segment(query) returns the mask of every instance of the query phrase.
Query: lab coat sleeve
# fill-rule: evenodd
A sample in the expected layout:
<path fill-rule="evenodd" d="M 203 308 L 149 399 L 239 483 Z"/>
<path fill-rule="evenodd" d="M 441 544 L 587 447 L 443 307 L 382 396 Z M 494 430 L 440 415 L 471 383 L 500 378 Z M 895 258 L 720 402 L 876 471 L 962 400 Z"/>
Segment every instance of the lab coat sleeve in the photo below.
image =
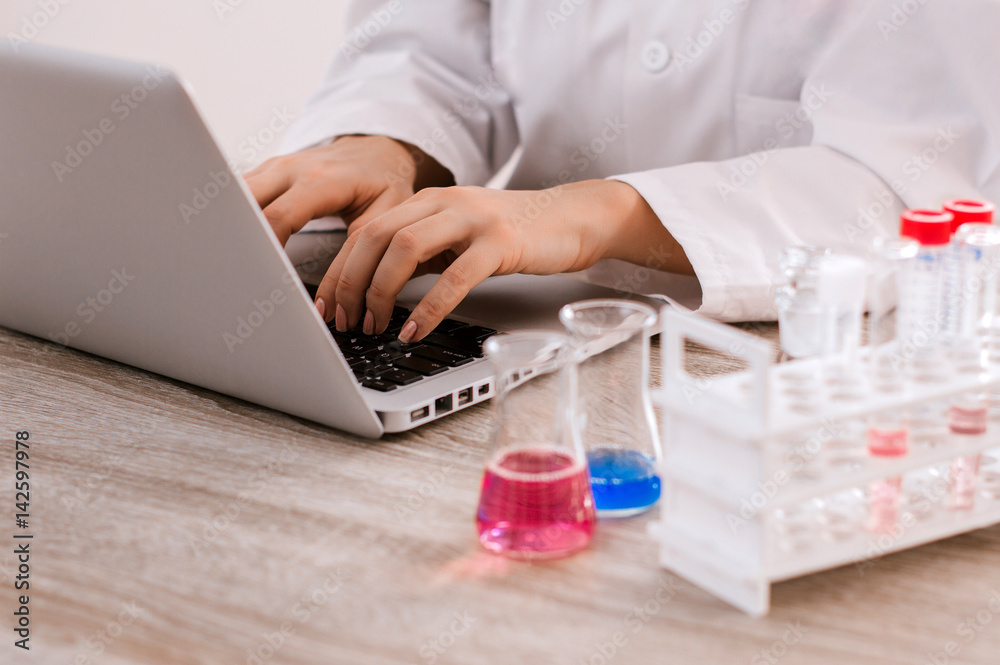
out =
<path fill-rule="evenodd" d="M 1000 19 L 1000 3 L 990 0 L 961 0 L 921 3 L 917 12 L 893 19 L 892 2 L 871 2 L 858 20 L 830 50 L 804 83 L 798 113 L 811 118 L 813 133 L 810 145 L 780 149 L 773 141 L 759 153 L 721 162 L 687 164 L 614 177 L 633 186 L 647 201 L 690 259 L 703 291 L 700 313 L 726 321 L 774 319 L 773 286 L 780 249 L 802 243 L 829 247 L 838 252 L 863 255 L 876 235 L 895 234 L 900 211 L 906 207 L 939 207 L 946 198 L 969 197 L 1000 200 L 1000 42 L 996 37 Z M 616 280 L 614 286 L 656 293 L 665 274 L 646 270 L 620 263 L 602 267 L 603 281 Z M 651 248 L 649 267 L 657 264 L 656 248 Z"/>
<path fill-rule="evenodd" d="M 283 152 L 293 152 L 343 135 L 356 134 L 383 135 L 416 145 L 451 171 L 458 185 L 483 185 L 511 154 L 519 141 L 509 96 L 495 78 L 490 63 L 489 4 L 480 0 L 437 0 L 431 4 L 408 0 L 354 0 L 349 7 L 346 23 L 350 27 L 318 93 L 308 102 L 284 142 Z"/>

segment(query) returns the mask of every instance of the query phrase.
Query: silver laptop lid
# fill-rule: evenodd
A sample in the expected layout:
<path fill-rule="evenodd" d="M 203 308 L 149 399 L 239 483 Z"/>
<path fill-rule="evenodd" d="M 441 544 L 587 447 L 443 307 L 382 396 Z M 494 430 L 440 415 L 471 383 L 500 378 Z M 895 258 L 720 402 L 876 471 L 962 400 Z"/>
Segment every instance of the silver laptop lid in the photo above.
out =
<path fill-rule="evenodd" d="M 0 325 L 366 436 L 378 436 L 383 431 L 288 260 L 241 179 L 234 174 L 180 81 L 166 69 L 3 40 L 0 44 L 0 161 L 5 166 L 0 181 Z"/>

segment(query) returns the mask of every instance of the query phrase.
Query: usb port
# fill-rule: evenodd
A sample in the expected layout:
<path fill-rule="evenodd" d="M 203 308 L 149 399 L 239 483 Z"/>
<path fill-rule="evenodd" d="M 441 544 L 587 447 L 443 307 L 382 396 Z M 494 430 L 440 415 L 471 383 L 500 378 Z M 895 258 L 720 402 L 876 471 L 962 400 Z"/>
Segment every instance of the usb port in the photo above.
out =
<path fill-rule="evenodd" d="M 467 404 L 471 402 L 473 398 L 472 388 L 470 387 L 463 390 L 458 393 L 458 405 L 461 406 Z"/>
<path fill-rule="evenodd" d="M 430 414 L 430 406 L 425 406 L 411 412 L 411 422 L 415 422 L 424 418 L 428 417 Z"/>
<path fill-rule="evenodd" d="M 489 384 L 484 384 L 480 386 L 479 386 L 477 391 L 479 396 L 483 396 L 489 393 L 490 388 Z"/>
<path fill-rule="evenodd" d="M 437 398 L 435 401 L 435 414 L 438 415 L 446 413 L 452 410 L 453 406 L 453 396 L 450 394 L 445 396 Z"/>

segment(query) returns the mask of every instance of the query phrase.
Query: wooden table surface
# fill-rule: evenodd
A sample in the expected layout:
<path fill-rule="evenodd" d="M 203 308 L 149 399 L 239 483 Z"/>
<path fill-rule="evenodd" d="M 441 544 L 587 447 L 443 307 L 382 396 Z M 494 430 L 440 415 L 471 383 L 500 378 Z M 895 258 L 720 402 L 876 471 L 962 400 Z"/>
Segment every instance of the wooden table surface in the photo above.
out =
<path fill-rule="evenodd" d="M 865 567 L 850 566 L 776 585 L 769 617 L 752 619 L 657 566 L 657 549 L 645 530 L 656 514 L 601 524 L 591 548 L 570 559 L 538 564 L 510 562 L 486 553 L 477 542 L 473 519 L 491 415 L 489 406 L 476 407 L 409 433 L 369 441 L 158 376 L 0 329 L 0 437 L 3 441 L 0 577 L 1 663 L 152 663 L 515 664 L 700 663 L 709 664 L 1000 663 L 1000 528 L 988 529 L 880 559 Z M 14 461 L 14 433 L 30 431 L 31 469 L 30 652 L 15 648 Z M 773 338 L 773 326 L 755 327 Z"/>

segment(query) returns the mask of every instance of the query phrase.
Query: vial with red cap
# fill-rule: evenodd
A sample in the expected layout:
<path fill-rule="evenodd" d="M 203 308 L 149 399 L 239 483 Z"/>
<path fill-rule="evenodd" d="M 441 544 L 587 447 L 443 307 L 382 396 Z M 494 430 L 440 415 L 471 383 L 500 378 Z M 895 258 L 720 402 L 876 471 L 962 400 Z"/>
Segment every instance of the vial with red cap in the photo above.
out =
<path fill-rule="evenodd" d="M 946 202 L 944 208 L 954 215 L 953 254 L 957 278 L 955 287 L 949 295 L 956 306 L 956 320 L 953 358 L 959 371 L 981 371 L 984 367 L 987 338 L 995 334 L 997 310 L 997 269 L 1000 262 L 1000 227 L 992 225 L 994 209 L 992 204 L 980 201 L 958 200 Z M 953 444 L 960 446 L 970 437 L 974 439 L 986 435 L 989 418 L 989 397 L 981 391 L 972 391 L 953 399 L 948 411 L 949 429 Z M 970 510 L 974 508 L 981 454 L 954 458 L 949 465 L 949 507 L 954 510 Z"/>
<path fill-rule="evenodd" d="M 946 261 L 943 299 L 952 306 L 947 308 L 942 330 L 944 344 L 953 349 L 953 353 L 962 364 L 966 362 L 978 328 L 985 322 L 978 320 L 994 307 L 991 301 L 995 299 L 996 284 L 995 275 L 986 266 L 986 260 L 992 261 L 992 245 L 999 231 L 992 224 L 995 206 L 990 202 L 962 199 L 947 201 L 942 208 L 953 215 L 951 251 Z M 992 286 L 987 286 L 984 282 L 990 282 Z"/>
<path fill-rule="evenodd" d="M 950 211 L 934 210 L 905 210 L 901 216 L 900 236 L 918 241 L 919 247 L 911 274 L 912 279 L 899 295 L 898 311 L 900 340 L 905 345 L 914 349 L 913 360 L 918 375 L 931 378 L 940 367 L 944 342 L 943 327 L 953 315 L 949 311 L 949 303 L 946 297 L 946 271 L 950 262 L 950 245 L 954 215 Z"/>

